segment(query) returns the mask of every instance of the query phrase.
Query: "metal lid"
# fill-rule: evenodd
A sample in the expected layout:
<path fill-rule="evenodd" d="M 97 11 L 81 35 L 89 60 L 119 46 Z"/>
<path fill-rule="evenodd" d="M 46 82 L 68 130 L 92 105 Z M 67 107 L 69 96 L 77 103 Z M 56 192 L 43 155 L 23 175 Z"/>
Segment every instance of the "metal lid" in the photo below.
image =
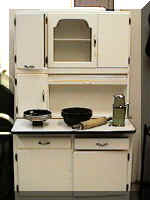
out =
<path fill-rule="evenodd" d="M 117 94 L 113 96 L 114 98 L 114 106 L 117 107 L 124 106 L 125 104 L 125 98 L 124 94 Z"/>

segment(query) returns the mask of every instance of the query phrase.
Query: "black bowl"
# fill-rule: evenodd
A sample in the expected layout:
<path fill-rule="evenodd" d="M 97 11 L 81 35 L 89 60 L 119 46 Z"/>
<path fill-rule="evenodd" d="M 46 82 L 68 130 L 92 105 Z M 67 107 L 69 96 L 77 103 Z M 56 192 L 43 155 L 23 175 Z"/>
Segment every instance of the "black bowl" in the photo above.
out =
<path fill-rule="evenodd" d="M 87 108 L 73 107 L 71 108 L 66 108 L 62 110 L 61 114 L 64 119 L 64 121 L 68 126 L 72 126 L 80 123 L 81 122 L 89 120 L 92 116 L 92 110 Z"/>

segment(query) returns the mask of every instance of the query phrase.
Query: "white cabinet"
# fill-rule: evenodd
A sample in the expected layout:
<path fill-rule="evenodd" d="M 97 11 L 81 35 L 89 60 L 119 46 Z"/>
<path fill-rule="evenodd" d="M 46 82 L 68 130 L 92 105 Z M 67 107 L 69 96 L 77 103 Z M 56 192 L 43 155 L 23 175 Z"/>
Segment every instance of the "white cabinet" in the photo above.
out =
<path fill-rule="evenodd" d="M 88 138 L 84 139 L 80 138 L 81 139 L 75 139 L 75 150 L 79 150 L 74 152 L 73 161 L 73 190 L 76 191 L 126 191 L 126 187 L 128 183 L 128 158 L 129 140 L 126 138 L 122 139 L 116 138 L 118 139 L 104 138 Z"/>
<path fill-rule="evenodd" d="M 130 21 L 130 15 L 126 13 L 121 13 L 116 12 L 108 14 L 106 13 L 99 15 L 99 20 L 98 25 L 99 23 L 98 40 L 98 67 L 128 67 L 129 63 L 128 65 L 130 54 L 130 26 L 131 28 Z"/>
<path fill-rule="evenodd" d="M 131 168 L 131 164 L 129 158 L 130 147 L 128 138 L 74 138 L 74 136 L 68 136 L 32 135 L 14 135 L 14 158 L 17 158 L 14 163 L 15 177 L 15 186 L 19 185 L 19 191 L 74 191 L 75 195 L 83 191 L 120 191 L 127 191 L 130 187 L 130 178 L 129 176 Z"/>
<path fill-rule="evenodd" d="M 49 68 L 58 67 L 64 68 L 68 67 L 73 68 L 86 68 L 95 67 L 96 69 L 97 61 L 97 15 L 95 14 L 73 14 L 69 13 L 71 14 L 48 14 L 48 57 L 49 62 L 48 66 Z"/>
<path fill-rule="evenodd" d="M 48 105 L 49 98 L 47 97 L 49 96 L 48 89 L 48 75 L 42 74 L 18 74 L 16 78 L 17 78 L 16 95 L 16 104 L 17 109 L 16 111 L 17 117 L 23 117 L 23 113 L 25 110 L 32 109 L 47 109 L 49 108 Z"/>
<path fill-rule="evenodd" d="M 73 190 L 76 191 L 126 191 L 127 177 L 127 151 L 80 151 L 78 152 L 74 152 L 74 157 L 73 163 L 74 167 L 73 176 Z"/>
<path fill-rule="evenodd" d="M 16 51 L 16 65 L 20 67 L 24 66 L 25 65 L 31 65 L 37 67 L 44 67 L 44 14 L 38 14 L 32 13 L 30 14 L 17 14 L 16 17 L 16 47 L 15 45 Z"/>
<path fill-rule="evenodd" d="M 21 150 L 18 151 L 18 169 L 19 183 L 18 183 L 20 192 L 21 191 L 71 191 L 72 189 L 72 172 L 71 157 L 72 155 L 71 150 L 55 149 L 56 150 L 42 148 L 44 149 L 37 149 L 31 150 L 27 149 Z"/>

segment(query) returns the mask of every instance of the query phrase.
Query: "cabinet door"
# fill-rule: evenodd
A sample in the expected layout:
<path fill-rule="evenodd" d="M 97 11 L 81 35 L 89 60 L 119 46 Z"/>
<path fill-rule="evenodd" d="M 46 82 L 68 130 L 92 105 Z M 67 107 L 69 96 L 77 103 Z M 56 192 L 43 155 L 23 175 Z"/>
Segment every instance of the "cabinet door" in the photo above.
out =
<path fill-rule="evenodd" d="M 44 67 L 44 15 L 42 14 L 17 14 L 16 17 L 16 54 L 17 66 L 32 65 L 38 67 Z"/>
<path fill-rule="evenodd" d="M 98 63 L 99 67 L 128 67 L 128 61 L 130 54 L 130 29 L 129 18 L 129 14 L 125 13 L 114 13 L 109 14 L 101 14 L 99 17 L 99 32 L 98 53 Z"/>
<path fill-rule="evenodd" d="M 125 191 L 126 189 L 127 177 L 127 152 L 125 151 L 95 151 L 91 152 L 85 151 L 75 152 L 74 155 L 74 163 L 73 182 L 74 180 L 73 187 L 74 191 Z"/>
<path fill-rule="evenodd" d="M 65 67 L 63 68 L 69 67 L 78 68 L 76 67 L 85 68 L 96 67 L 97 63 L 97 54 L 96 56 L 97 50 L 96 42 L 97 38 L 97 16 L 92 14 L 87 15 L 79 14 L 80 15 L 74 14 L 63 14 L 59 15 L 53 14 L 49 14 L 48 17 L 48 45 L 49 50 L 48 52 L 49 62 L 48 66 L 51 67 Z"/>
<path fill-rule="evenodd" d="M 18 153 L 18 171 L 19 187 L 20 191 L 71 191 L 72 189 L 72 177 L 71 158 L 71 154 L 72 156 L 71 150 L 50 150 L 43 149 L 39 150 L 20 150 Z"/>
<path fill-rule="evenodd" d="M 49 95 L 48 88 L 48 77 L 47 75 L 33 74 L 35 75 L 29 74 L 18 74 L 17 77 L 17 82 L 16 101 L 17 101 L 16 103 L 18 107 L 18 113 L 16 113 L 18 117 L 23 117 L 23 112 L 28 109 L 48 109 L 48 93 Z"/>

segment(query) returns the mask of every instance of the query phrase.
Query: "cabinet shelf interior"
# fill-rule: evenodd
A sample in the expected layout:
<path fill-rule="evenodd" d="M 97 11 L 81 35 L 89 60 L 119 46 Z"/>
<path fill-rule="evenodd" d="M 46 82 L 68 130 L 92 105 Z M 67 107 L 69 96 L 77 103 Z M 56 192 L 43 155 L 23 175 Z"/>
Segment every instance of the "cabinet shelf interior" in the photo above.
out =
<path fill-rule="evenodd" d="M 77 19 L 63 19 L 58 22 L 56 27 L 54 29 L 54 61 L 57 62 L 90 62 L 91 60 L 91 38 L 92 34 L 91 33 L 91 29 L 88 24 L 85 20 Z"/>

